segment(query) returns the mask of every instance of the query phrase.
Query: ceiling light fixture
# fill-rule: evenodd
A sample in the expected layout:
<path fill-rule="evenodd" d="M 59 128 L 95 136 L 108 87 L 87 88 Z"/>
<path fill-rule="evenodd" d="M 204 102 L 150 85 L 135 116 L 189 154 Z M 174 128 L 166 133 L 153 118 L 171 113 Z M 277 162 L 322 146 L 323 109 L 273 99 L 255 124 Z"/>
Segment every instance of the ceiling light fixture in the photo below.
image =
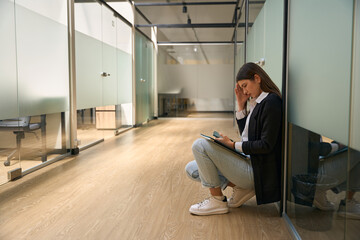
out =
<path fill-rule="evenodd" d="M 184 4 L 182 12 L 185 13 L 187 13 L 187 8 Z"/>

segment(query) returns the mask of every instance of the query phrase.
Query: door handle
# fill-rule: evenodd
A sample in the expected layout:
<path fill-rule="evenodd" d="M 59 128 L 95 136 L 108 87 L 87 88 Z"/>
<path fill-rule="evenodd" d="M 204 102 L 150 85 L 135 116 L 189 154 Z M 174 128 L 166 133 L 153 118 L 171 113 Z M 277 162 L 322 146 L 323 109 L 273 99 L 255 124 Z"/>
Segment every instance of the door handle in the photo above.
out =
<path fill-rule="evenodd" d="M 110 76 L 111 75 L 105 72 L 101 72 L 100 74 L 103 78 L 104 77 Z"/>
<path fill-rule="evenodd" d="M 141 78 L 140 81 L 141 82 L 146 82 L 146 80 Z"/>

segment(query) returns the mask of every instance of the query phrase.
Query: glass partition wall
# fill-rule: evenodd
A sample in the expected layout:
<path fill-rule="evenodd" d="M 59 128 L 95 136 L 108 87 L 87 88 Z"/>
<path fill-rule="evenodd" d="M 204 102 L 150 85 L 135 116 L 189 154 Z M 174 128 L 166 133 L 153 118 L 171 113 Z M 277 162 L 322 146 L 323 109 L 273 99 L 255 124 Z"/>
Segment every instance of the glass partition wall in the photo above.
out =
<path fill-rule="evenodd" d="M 68 86 L 69 78 L 68 59 L 67 14 L 67 2 L 59 0 L 52 1 L 40 0 L 35 3 L 24 0 L 5 0 L 0 2 L 0 15 L 2 19 L 0 26 L 1 35 L 0 76 L 0 158 L 0 184 L 8 181 L 8 173 L 12 172 L 12 176 L 17 176 L 23 174 L 39 165 L 67 152 L 68 136 L 69 129 L 66 125 L 66 116 L 69 110 L 69 90 Z"/>
<path fill-rule="evenodd" d="M 331 0 L 327 1 L 291 0 L 289 4 L 289 22 L 288 97 L 288 140 L 286 202 L 286 212 L 298 234 L 303 239 L 358 239 L 360 232 L 360 197 L 358 193 L 360 185 L 359 116 L 359 1 L 341 1 Z"/>
<path fill-rule="evenodd" d="M 259 13 L 248 33 L 246 45 L 246 60 L 261 64 L 279 88 L 286 86 L 282 91 L 286 104 L 285 123 L 287 128 L 284 172 L 285 178 L 283 212 L 295 237 L 302 239 L 358 239 L 360 231 L 360 198 L 358 194 L 360 179 L 359 175 L 360 167 L 360 130 L 359 126 L 360 114 L 359 108 L 360 76 L 359 72 L 360 52 L 360 4 L 358 0 L 336 1 L 337 0 L 323 1 L 297 0 L 286 1 L 267 0 Z M 287 48 L 283 48 L 284 26 L 287 26 Z M 287 69 L 283 69 L 283 49 L 288 56 L 286 60 Z M 244 54 L 244 45 L 238 48 L 238 56 Z M 283 18 L 285 12 L 288 16 L 288 20 Z M 282 77 L 285 73 L 289 74 L 286 79 Z"/>
<path fill-rule="evenodd" d="M 219 112 L 232 118 L 233 104 L 234 74 L 234 44 L 215 45 L 207 44 L 185 44 L 179 45 L 159 46 L 158 63 L 158 101 L 159 117 L 199 117 L 199 113 L 209 116 L 208 112 Z"/>
<path fill-rule="evenodd" d="M 152 42 L 140 32 L 136 30 L 135 35 L 135 52 L 136 86 L 136 125 L 140 125 L 150 120 L 154 117 L 154 70 L 153 72 L 154 64 L 154 47 Z"/>
<path fill-rule="evenodd" d="M 265 60 L 263 67 L 278 86 L 287 86 L 283 91 L 284 101 L 287 101 L 286 123 L 287 128 L 285 166 L 284 213 L 296 237 L 303 239 L 359 239 L 360 199 L 358 194 L 360 183 L 359 173 L 360 168 L 359 99 L 360 86 L 359 73 L 360 1 L 315 1 L 293 0 L 289 1 L 267 0 L 259 13 L 248 33 L 246 45 L 246 61 L 252 61 L 261 64 L 261 60 Z M 283 69 L 283 25 L 288 23 L 287 64 L 288 69 Z M 238 55 L 242 55 L 245 47 L 239 46 Z M 289 17 L 287 22 L 283 21 L 283 13 L 287 13 Z M 288 73 L 287 79 L 281 78 L 284 72 Z M 288 3 L 290 8 L 283 9 Z"/>
<path fill-rule="evenodd" d="M 0 140 L 0 184 L 7 182 L 10 178 L 19 177 L 67 156 L 70 155 L 70 124 L 69 97 L 70 91 L 69 86 L 68 25 L 67 21 L 68 1 L 60 0 L 49 1 L 45 0 L 32 1 L 24 0 L 1 0 L 0 5 L 0 31 L 3 33 L 0 38 Z M 94 1 L 80 1 L 75 6 L 76 33 L 75 37 L 77 86 L 76 86 L 78 131 L 77 144 L 81 147 L 97 140 L 106 138 L 134 125 L 133 114 L 132 93 L 133 89 L 132 68 L 133 63 L 132 24 L 108 8 L 107 4 Z M 125 11 L 124 4 L 127 4 L 128 17 L 133 16 L 130 3 L 123 3 L 120 7 Z"/>
<path fill-rule="evenodd" d="M 113 136 L 120 130 L 127 127 L 132 126 L 132 34 L 132 28 L 116 16 L 116 14 L 106 6 L 94 0 L 84 2 L 80 1 L 75 4 L 76 56 L 77 99 L 78 119 L 78 139 L 80 147 L 83 147 L 94 142 Z"/>

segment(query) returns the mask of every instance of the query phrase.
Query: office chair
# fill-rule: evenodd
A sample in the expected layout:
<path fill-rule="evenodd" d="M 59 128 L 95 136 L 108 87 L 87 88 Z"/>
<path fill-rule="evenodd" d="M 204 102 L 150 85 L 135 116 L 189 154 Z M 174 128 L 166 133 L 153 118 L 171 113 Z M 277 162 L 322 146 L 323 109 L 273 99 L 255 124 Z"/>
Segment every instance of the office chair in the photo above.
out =
<path fill-rule="evenodd" d="M 43 130 L 45 122 L 43 121 L 36 123 L 30 123 L 30 118 L 32 117 L 19 117 L 21 118 L 8 119 L 4 120 L 0 120 L 0 131 L 12 131 L 16 136 L 16 149 L 11 152 L 7 157 L 7 159 L 4 163 L 5 166 L 9 166 L 11 160 L 15 154 L 15 153 L 20 151 L 21 143 L 21 139 L 25 138 L 25 132 L 28 133 L 34 133 L 36 136 L 35 130 L 41 129 Z M 42 138 L 42 143 L 43 147 L 42 152 L 42 162 L 46 161 L 46 150 L 45 139 Z M 42 136 L 44 136 L 43 132 L 42 130 Z"/>

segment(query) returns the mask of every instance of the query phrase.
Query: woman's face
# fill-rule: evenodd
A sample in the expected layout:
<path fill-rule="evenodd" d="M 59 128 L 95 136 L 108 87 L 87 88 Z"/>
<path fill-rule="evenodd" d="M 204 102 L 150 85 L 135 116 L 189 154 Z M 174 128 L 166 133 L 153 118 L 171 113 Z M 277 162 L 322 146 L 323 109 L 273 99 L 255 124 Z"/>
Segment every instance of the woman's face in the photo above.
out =
<path fill-rule="evenodd" d="M 260 85 L 261 81 L 260 77 L 256 74 L 254 76 L 254 80 L 246 79 L 240 80 L 237 82 L 240 87 L 245 95 L 250 95 L 250 97 L 255 98 L 256 98 L 260 95 L 262 91 Z"/>

